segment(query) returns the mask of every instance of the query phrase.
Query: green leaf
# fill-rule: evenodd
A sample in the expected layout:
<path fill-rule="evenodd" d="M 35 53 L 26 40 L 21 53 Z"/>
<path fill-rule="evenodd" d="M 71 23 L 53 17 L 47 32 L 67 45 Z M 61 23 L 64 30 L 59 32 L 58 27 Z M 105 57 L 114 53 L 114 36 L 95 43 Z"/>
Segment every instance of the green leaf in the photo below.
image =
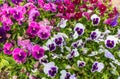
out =
<path fill-rule="evenodd" d="M 7 60 L 3 59 L 2 59 L 0 63 L 0 71 L 3 67 L 8 66 L 9 66 L 9 62 Z"/>

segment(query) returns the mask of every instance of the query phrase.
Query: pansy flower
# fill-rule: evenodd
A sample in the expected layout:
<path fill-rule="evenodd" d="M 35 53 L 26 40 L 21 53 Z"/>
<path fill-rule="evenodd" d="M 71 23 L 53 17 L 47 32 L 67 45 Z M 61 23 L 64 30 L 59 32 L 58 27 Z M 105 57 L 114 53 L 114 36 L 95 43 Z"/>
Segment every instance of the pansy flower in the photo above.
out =
<path fill-rule="evenodd" d="M 73 48 L 77 48 L 83 45 L 83 41 L 82 40 L 78 40 L 78 41 L 72 43 L 71 45 Z"/>
<path fill-rule="evenodd" d="M 44 56 L 44 52 L 45 52 L 44 48 L 38 45 L 34 45 L 32 48 L 32 56 L 37 60 L 38 60 Z"/>
<path fill-rule="evenodd" d="M 104 23 L 109 25 L 113 27 L 118 25 L 117 19 L 118 20 L 119 15 L 118 13 L 115 17 L 106 19 L 104 22 Z"/>
<path fill-rule="evenodd" d="M 18 5 L 19 3 L 23 1 L 24 0 L 11 0 L 12 2 L 13 3 Z"/>
<path fill-rule="evenodd" d="M 38 16 L 40 16 L 40 14 L 38 10 L 34 8 L 30 10 L 29 15 L 29 21 L 35 21 Z"/>
<path fill-rule="evenodd" d="M 76 4 L 80 4 L 80 0 L 73 0 L 73 3 Z"/>
<path fill-rule="evenodd" d="M 27 53 L 22 49 L 18 48 L 15 48 L 12 53 L 14 60 L 18 63 L 25 63 L 27 57 Z"/>
<path fill-rule="evenodd" d="M 94 14 L 91 16 L 92 23 L 95 27 L 96 26 L 98 25 L 100 21 L 100 17 L 98 15 Z"/>
<path fill-rule="evenodd" d="M 10 10 L 10 12 L 15 20 L 20 21 L 22 21 L 24 18 L 24 14 L 25 10 L 24 12 L 23 7 L 19 6 L 20 7 L 15 7 Z"/>
<path fill-rule="evenodd" d="M 105 52 L 104 56 L 107 58 L 109 58 L 115 60 L 115 58 L 113 54 L 109 51 L 105 49 L 104 52 Z"/>
<path fill-rule="evenodd" d="M 118 41 L 117 37 L 116 39 L 115 36 L 110 36 L 112 35 L 108 36 L 106 40 L 105 41 L 105 45 L 106 47 L 111 49 L 115 47 Z"/>
<path fill-rule="evenodd" d="M 102 14 L 107 10 L 107 8 L 104 4 L 100 4 L 99 6 L 98 4 L 98 7 L 100 11 L 101 15 Z"/>
<path fill-rule="evenodd" d="M 72 4 L 71 4 L 67 6 L 67 8 L 66 12 L 69 13 L 74 13 L 75 9 L 75 6 Z"/>
<path fill-rule="evenodd" d="M 91 32 L 90 37 L 91 40 L 97 40 L 101 35 L 101 31 L 100 33 L 99 29 L 95 29 L 97 30 Z"/>
<path fill-rule="evenodd" d="M 64 70 L 63 70 L 59 73 L 61 73 L 60 79 L 77 79 L 76 75 L 75 74 L 71 74 L 71 73 Z"/>
<path fill-rule="evenodd" d="M 59 24 L 58 22 L 58 26 L 62 27 L 60 28 L 65 28 L 66 26 L 66 22 L 69 20 L 67 20 L 63 18 L 62 18 L 60 22 Z"/>
<path fill-rule="evenodd" d="M 81 12 L 76 12 L 74 16 L 75 19 L 77 20 L 81 18 L 82 18 L 82 14 L 84 13 Z"/>
<path fill-rule="evenodd" d="M 94 71 L 101 72 L 103 70 L 104 66 L 104 64 L 100 62 L 97 62 L 97 61 L 93 63 L 92 67 L 91 72 L 96 72 Z"/>
<path fill-rule="evenodd" d="M 78 36 L 80 36 L 84 34 L 85 26 L 83 24 L 79 23 L 78 22 L 75 26 L 74 31 L 75 32 L 73 36 L 74 39 L 78 38 Z"/>
<path fill-rule="evenodd" d="M 56 50 L 56 45 L 54 41 L 50 39 L 49 39 L 46 44 L 47 47 L 49 51 L 53 51 Z"/>
<path fill-rule="evenodd" d="M 58 12 L 63 13 L 65 12 L 65 7 L 63 5 L 59 5 L 57 6 Z"/>
<path fill-rule="evenodd" d="M 0 43 L 4 42 L 4 40 L 5 42 L 7 38 L 6 37 L 6 31 L 2 28 L 4 27 L 0 27 Z"/>
<path fill-rule="evenodd" d="M 46 64 L 44 64 L 44 73 L 53 78 L 54 76 L 55 78 L 55 74 L 56 75 L 58 71 L 58 67 L 54 65 L 56 64 L 54 62 L 50 62 Z"/>
<path fill-rule="evenodd" d="M 39 24 L 36 22 L 31 22 L 30 21 L 29 26 L 27 30 L 27 34 L 31 36 L 36 36 L 40 28 Z"/>
<path fill-rule="evenodd" d="M 64 42 L 64 39 L 62 35 L 57 34 L 57 35 L 54 36 L 54 41 L 57 46 L 63 46 Z"/>
<path fill-rule="evenodd" d="M 77 48 L 73 49 L 72 50 L 70 53 L 70 54 L 67 55 L 66 58 L 70 60 L 74 57 L 78 57 L 79 56 L 79 52 L 78 52 Z"/>
<path fill-rule="evenodd" d="M 120 37 L 120 29 L 118 29 L 117 36 L 119 39 Z"/>
<path fill-rule="evenodd" d="M 9 55 L 13 54 L 12 53 L 13 44 L 11 43 L 7 43 L 7 41 L 4 45 L 3 50 L 5 54 Z"/>
<path fill-rule="evenodd" d="M 79 67 L 83 67 L 87 64 L 83 61 L 78 60 L 77 62 L 77 66 Z"/>
<path fill-rule="evenodd" d="M 91 4 L 94 4 L 98 2 L 98 0 L 89 0 Z"/>
<path fill-rule="evenodd" d="M 49 38 L 51 34 L 49 30 L 45 28 L 43 28 L 39 30 L 37 34 L 37 35 L 40 39 L 45 40 Z"/>
<path fill-rule="evenodd" d="M 32 49 L 31 49 L 33 45 L 29 39 L 24 39 L 24 40 L 20 37 L 19 37 L 17 42 L 18 44 L 18 46 L 22 46 L 22 48 L 26 49 L 28 52 L 28 56 L 30 56 L 32 52 Z"/>

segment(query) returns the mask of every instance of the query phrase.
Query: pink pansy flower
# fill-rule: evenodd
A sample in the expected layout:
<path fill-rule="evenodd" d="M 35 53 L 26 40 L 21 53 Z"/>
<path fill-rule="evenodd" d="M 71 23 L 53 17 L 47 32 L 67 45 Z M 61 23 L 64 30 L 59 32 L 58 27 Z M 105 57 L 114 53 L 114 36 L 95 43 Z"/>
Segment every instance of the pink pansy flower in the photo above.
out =
<path fill-rule="evenodd" d="M 28 56 L 30 56 L 32 51 L 31 49 L 33 45 L 29 39 L 25 39 L 24 41 L 22 37 L 19 37 L 18 40 L 18 46 L 22 46 L 22 48 L 26 49 L 28 52 Z"/>

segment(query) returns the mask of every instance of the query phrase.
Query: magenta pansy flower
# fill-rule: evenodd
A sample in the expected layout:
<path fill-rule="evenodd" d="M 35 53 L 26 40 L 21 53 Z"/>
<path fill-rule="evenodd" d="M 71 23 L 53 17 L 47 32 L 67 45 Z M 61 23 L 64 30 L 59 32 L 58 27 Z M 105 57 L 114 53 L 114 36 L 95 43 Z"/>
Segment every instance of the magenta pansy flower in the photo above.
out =
<path fill-rule="evenodd" d="M 38 23 L 36 22 L 30 22 L 29 26 L 27 30 L 27 34 L 31 36 L 36 36 L 40 28 Z"/>
<path fill-rule="evenodd" d="M 44 56 L 44 54 L 45 50 L 40 46 L 38 45 L 34 45 L 32 48 L 32 56 L 37 60 L 38 60 Z"/>
<path fill-rule="evenodd" d="M 18 63 L 25 63 L 27 57 L 27 53 L 22 49 L 18 48 L 15 48 L 12 53 L 14 60 Z"/>
<path fill-rule="evenodd" d="M 13 44 L 11 43 L 5 43 L 3 49 L 4 53 L 8 55 L 11 55 L 12 54 L 12 50 L 11 49 L 13 48 Z"/>
<path fill-rule="evenodd" d="M 44 40 L 49 38 L 50 36 L 51 35 L 49 30 L 45 28 L 43 28 L 39 30 L 38 34 L 37 34 L 40 39 Z"/>
<path fill-rule="evenodd" d="M 10 0 L 13 2 L 11 3 L 18 4 L 24 0 Z"/>
<path fill-rule="evenodd" d="M 35 21 L 38 16 L 40 16 L 40 14 L 38 10 L 34 8 L 30 10 L 29 15 L 29 21 Z"/>

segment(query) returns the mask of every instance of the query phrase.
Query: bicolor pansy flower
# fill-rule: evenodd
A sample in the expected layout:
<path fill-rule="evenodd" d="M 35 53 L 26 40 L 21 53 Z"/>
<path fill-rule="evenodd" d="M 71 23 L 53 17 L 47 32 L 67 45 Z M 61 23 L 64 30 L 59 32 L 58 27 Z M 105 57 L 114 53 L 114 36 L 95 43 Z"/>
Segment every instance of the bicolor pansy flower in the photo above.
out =
<path fill-rule="evenodd" d="M 71 72 L 65 72 L 67 71 L 63 70 L 59 73 L 61 73 L 60 79 L 77 79 L 76 75 L 74 74 L 69 73 Z"/>
<path fill-rule="evenodd" d="M 56 45 L 54 41 L 51 39 L 49 39 L 46 44 L 47 47 L 49 51 L 54 51 L 56 49 Z"/>
<path fill-rule="evenodd" d="M 56 64 L 54 62 L 50 62 L 46 64 L 44 64 L 44 73 L 48 75 L 48 76 L 53 78 L 54 76 L 55 78 L 55 74 L 56 75 L 58 71 L 58 67 L 54 65 Z"/>
<path fill-rule="evenodd" d="M 97 62 L 97 61 L 93 63 L 91 71 L 93 72 L 98 71 L 96 72 L 101 72 L 103 70 L 104 66 L 104 64 L 100 62 Z"/>
<path fill-rule="evenodd" d="M 117 37 L 116 39 L 115 36 L 108 36 L 106 40 L 105 41 L 105 45 L 107 48 L 111 48 L 110 49 L 115 47 L 118 41 Z"/>
<path fill-rule="evenodd" d="M 69 20 L 67 20 L 63 18 L 62 18 L 60 22 L 59 24 L 58 22 L 58 26 L 62 27 L 60 28 L 65 28 L 66 26 L 66 22 Z"/>
<path fill-rule="evenodd" d="M 101 35 L 101 31 L 100 33 L 99 29 L 95 29 L 97 30 L 91 32 L 90 37 L 91 40 L 97 40 Z"/>
<path fill-rule="evenodd" d="M 70 60 L 74 57 L 78 57 L 79 55 L 79 53 L 77 49 L 75 48 L 76 49 L 71 49 L 73 50 L 69 53 L 71 54 L 69 54 L 65 57 Z"/>
<path fill-rule="evenodd" d="M 94 14 L 91 16 L 92 23 L 95 27 L 96 26 L 98 25 L 100 21 L 100 17 L 98 15 Z"/>
<path fill-rule="evenodd" d="M 83 67 L 87 64 L 83 61 L 78 60 L 77 62 L 77 66 L 79 67 Z"/>
<path fill-rule="evenodd" d="M 77 48 L 83 45 L 84 44 L 82 40 L 77 40 L 79 41 L 73 42 L 71 46 L 74 48 Z"/>
<path fill-rule="evenodd" d="M 78 23 L 75 25 L 73 38 L 75 39 L 79 38 L 77 37 L 80 36 L 84 34 L 85 26 L 83 24 L 79 23 Z"/>
<path fill-rule="evenodd" d="M 54 36 L 54 41 L 57 46 L 63 46 L 65 40 L 64 39 L 62 35 L 58 34 Z"/>

